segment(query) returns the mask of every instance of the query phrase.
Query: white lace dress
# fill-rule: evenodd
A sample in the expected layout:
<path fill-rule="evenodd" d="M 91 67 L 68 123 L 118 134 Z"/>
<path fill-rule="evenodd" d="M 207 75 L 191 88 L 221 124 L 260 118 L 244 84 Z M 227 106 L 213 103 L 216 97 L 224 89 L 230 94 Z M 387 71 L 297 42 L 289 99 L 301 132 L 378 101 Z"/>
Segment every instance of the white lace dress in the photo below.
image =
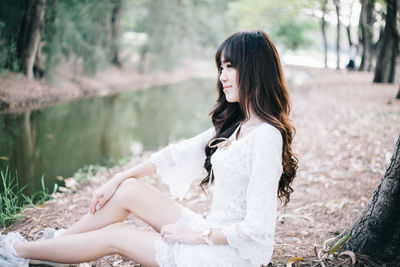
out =
<path fill-rule="evenodd" d="M 213 195 L 211 209 L 206 218 L 199 215 L 186 208 L 183 209 L 181 218 L 176 222 L 198 232 L 209 226 L 213 228 L 221 228 L 223 233 L 227 238 L 228 245 L 219 245 L 209 246 L 205 244 L 195 245 L 189 245 L 178 242 L 158 239 L 155 245 L 156 249 L 156 260 L 160 266 L 166 267 L 175 266 L 258 266 L 269 263 L 274 247 L 274 235 L 276 219 L 278 183 L 282 172 L 282 136 L 276 128 L 267 123 L 263 123 L 238 140 L 234 138 L 239 127 L 235 131 L 230 138 L 231 144 L 224 148 L 218 148 L 211 158 L 212 167 L 215 179 L 213 187 Z M 169 187 L 171 194 L 181 199 L 183 198 L 194 179 L 206 176 L 203 166 L 205 159 L 204 148 L 215 135 L 214 127 L 194 137 L 176 144 L 171 144 L 151 156 L 151 161 L 157 166 L 157 173 Z"/>

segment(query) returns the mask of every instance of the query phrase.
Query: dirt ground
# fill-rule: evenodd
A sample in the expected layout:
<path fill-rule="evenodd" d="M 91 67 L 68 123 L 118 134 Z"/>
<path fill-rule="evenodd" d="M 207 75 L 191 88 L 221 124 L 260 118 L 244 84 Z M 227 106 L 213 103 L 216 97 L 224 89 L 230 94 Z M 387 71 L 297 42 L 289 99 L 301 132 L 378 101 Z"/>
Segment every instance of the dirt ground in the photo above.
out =
<path fill-rule="evenodd" d="M 373 73 L 364 73 L 306 68 L 300 68 L 309 74 L 309 80 L 304 84 L 292 89 L 292 118 L 297 131 L 293 150 L 299 155 L 299 165 L 298 174 L 293 184 L 294 191 L 290 202 L 286 208 L 279 208 L 275 238 L 276 244 L 272 260 L 273 266 L 286 266 L 287 261 L 296 256 L 305 258 L 303 266 L 320 266 L 315 253 L 322 249 L 324 241 L 339 234 L 348 227 L 363 210 L 389 164 L 400 130 L 400 101 L 394 99 L 399 86 L 372 84 Z M 36 233 L 45 227 L 64 228 L 76 221 L 88 211 L 88 204 L 93 190 L 119 169 L 112 169 L 104 173 L 100 173 L 87 184 L 76 189 L 70 188 L 70 192 L 41 206 L 26 208 L 23 212 L 24 217 L 7 229 L 19 231 L 31 240 Z M 209 201 L 205 200 L 198 187 L 194 186 L 181 204 L 195 211 L 205 215 L 209 207 Z M 108 256 L 81 266 L 136 266 L 134 262 L 119 256 Z M 126 222 L 141 229 L 154 230 L 134 215 L 130 215 Z M 169 195 L 167 187 L 160 183 L 158 176 L 145 180 Z M 133 165 L 142 159 L 135 159 L 122 169 Z M 151 152 L 146 152 L 142 158 L 148 157 Z"/>

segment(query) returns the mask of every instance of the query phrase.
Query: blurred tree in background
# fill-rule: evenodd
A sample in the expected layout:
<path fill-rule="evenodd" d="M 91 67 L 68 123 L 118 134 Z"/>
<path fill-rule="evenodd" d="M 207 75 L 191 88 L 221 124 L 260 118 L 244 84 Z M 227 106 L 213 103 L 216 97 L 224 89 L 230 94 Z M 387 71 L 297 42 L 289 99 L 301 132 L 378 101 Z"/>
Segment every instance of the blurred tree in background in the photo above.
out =
<path fill-rule="evenodd" d="M 122 1 L 112 0 L 80 1 L 76 0 L 66 1 L 51 0 L 21 1 L 3 0 L 0 5 L 0 68 L 5 68 L 15 71 L 22 71 L 31 77 L 33 71 L 36 78 L 41 78 L 43 73 L 49 78 L 54 78 L 57 72 L 57 68 L 61 63 L 70 64 L 75 72 L 89 74 L 93 74 L 110 63 L 119 64 L 118 53 L 119 23 Z M 40 34 L 36 33 L 39 26 L 35 26 L 41 18 L 36 14 L 39 3 L 42 8 L 40 15 L 44 18 Z M 32 46 L 36 46 L 33 56 L 34 65 L 25 63 L 28 57 L 32 58 Z M 29 40 L 35 37 L 39 38 L 37 43 L 33 44 Z"/>
<path fill-rule="evenodd" d="M 45 72 L 48 77 L 53 77 L 57 72 L 57 67 L 62 63 L 70 63 L 74 71 L 78 73 L 94 74 L 99 70 L 104 68 L 113 58 L 112 53 L 113 41 L 111 33 L 111 22 L 113 6 L 114 1 L 106 0 L 87 1 L 83 2 L 78 0 L 65 1 L 49 0 L 46 11 L 46 25 L 43 38 L 44 40 L 43 52 L 45 55 Z"/>
<path fill-rule="evenodd" d="M 295 50 L 301 47 L 306 47 L 312 44 L 311 38 L 307 35 L 309 31 L 316 28 L 316 24 L 308 11 L 314 1 L 302 0 L 265 1 L 263 0 L 238 0 L 232 1 L 229 5 L 229 13 L 240 29 L 260 29 L 264 30 L 270 35 L 272 39 L 281 44 L 286 48 L 291 50 Z"/>
<path fill-rule="evenodd" d="M 143 32 L 147 34 L 147 42 L 140 48 L 141 58 L 141 64 L 148 64 L 150 68 L 163 69 L 168 69 L 179 64 L 183 58 L 200 58 L 210 54 L 227 34 L 233 31 L 233 25 L 228 18 L 224 14 L 227 8 L 228 0 L 212 0 L 206 1 L 184 0 L 173 0 L 169 1 L 157 0 L 140 1 L 139 4 L 133 4 L 132 12 L 138 16 L 135 16 L 136 23 L 132 30 L 136 32 Z"/>

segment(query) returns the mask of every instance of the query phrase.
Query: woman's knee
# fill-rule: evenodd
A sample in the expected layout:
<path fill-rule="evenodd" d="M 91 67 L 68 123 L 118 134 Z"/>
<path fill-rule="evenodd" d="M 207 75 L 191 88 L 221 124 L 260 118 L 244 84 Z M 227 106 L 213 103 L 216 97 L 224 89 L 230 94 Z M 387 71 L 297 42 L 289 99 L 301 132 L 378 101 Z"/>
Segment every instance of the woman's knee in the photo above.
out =
<path fill-rule="evenodd" d="M 114 253 L 120 253 L 120 244 L 119 240 L 128 226 L 125 224 L 121 222 L 117 222 L 109 225 L 101 229 L 101 231 L 108 241 L 107 244 L 109 254 Z"/>
<path fill-rule="evenodd" d="M 117 189 L 114 195 L 115 199 L 123 201 L 132 200 L 132 198 L 136 196 L 135 191 L 136 193 L 139 189 L 141 181 L 134 178 L 129 178 L 122 182 Z"/>

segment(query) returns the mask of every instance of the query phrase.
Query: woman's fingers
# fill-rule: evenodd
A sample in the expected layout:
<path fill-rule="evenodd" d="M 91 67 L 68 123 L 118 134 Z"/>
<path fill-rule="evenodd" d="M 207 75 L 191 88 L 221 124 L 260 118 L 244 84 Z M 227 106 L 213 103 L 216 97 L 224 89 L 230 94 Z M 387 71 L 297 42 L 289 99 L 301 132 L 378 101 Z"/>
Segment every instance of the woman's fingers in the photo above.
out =
<path fill-rule="evenodd" d="M 98 210 L 103 207 L 103 206 L 108 199 L 103 195 L 98 201 L 95 207 L 96 210 Z"/>
<path fill-rule="evenodd" d="M 93 196 L 92 201 L 90 207 L 90 213 L 93 214 L 100 208 L 98 205 L 98 203 L 100 199 L 103 196 L 99 195 L 94 195 L 94 198 Z"/>
<path fill-rule="evenodd" d="M 93 214 L 94 208 L 95 204 L 96 206 L 95 200 L 96 202 L 95 197 L 92 197 L 90 204 L 90 214 Z"/>
<path fill-rule="evenodd" d="M 181 232 L 180 231 L 180 226 L 179 226 L 175 224 L 169 224 L 162 226 L 160 232 L 161 236 L 164 237 L 167 235 L 170 235 Z"/>

